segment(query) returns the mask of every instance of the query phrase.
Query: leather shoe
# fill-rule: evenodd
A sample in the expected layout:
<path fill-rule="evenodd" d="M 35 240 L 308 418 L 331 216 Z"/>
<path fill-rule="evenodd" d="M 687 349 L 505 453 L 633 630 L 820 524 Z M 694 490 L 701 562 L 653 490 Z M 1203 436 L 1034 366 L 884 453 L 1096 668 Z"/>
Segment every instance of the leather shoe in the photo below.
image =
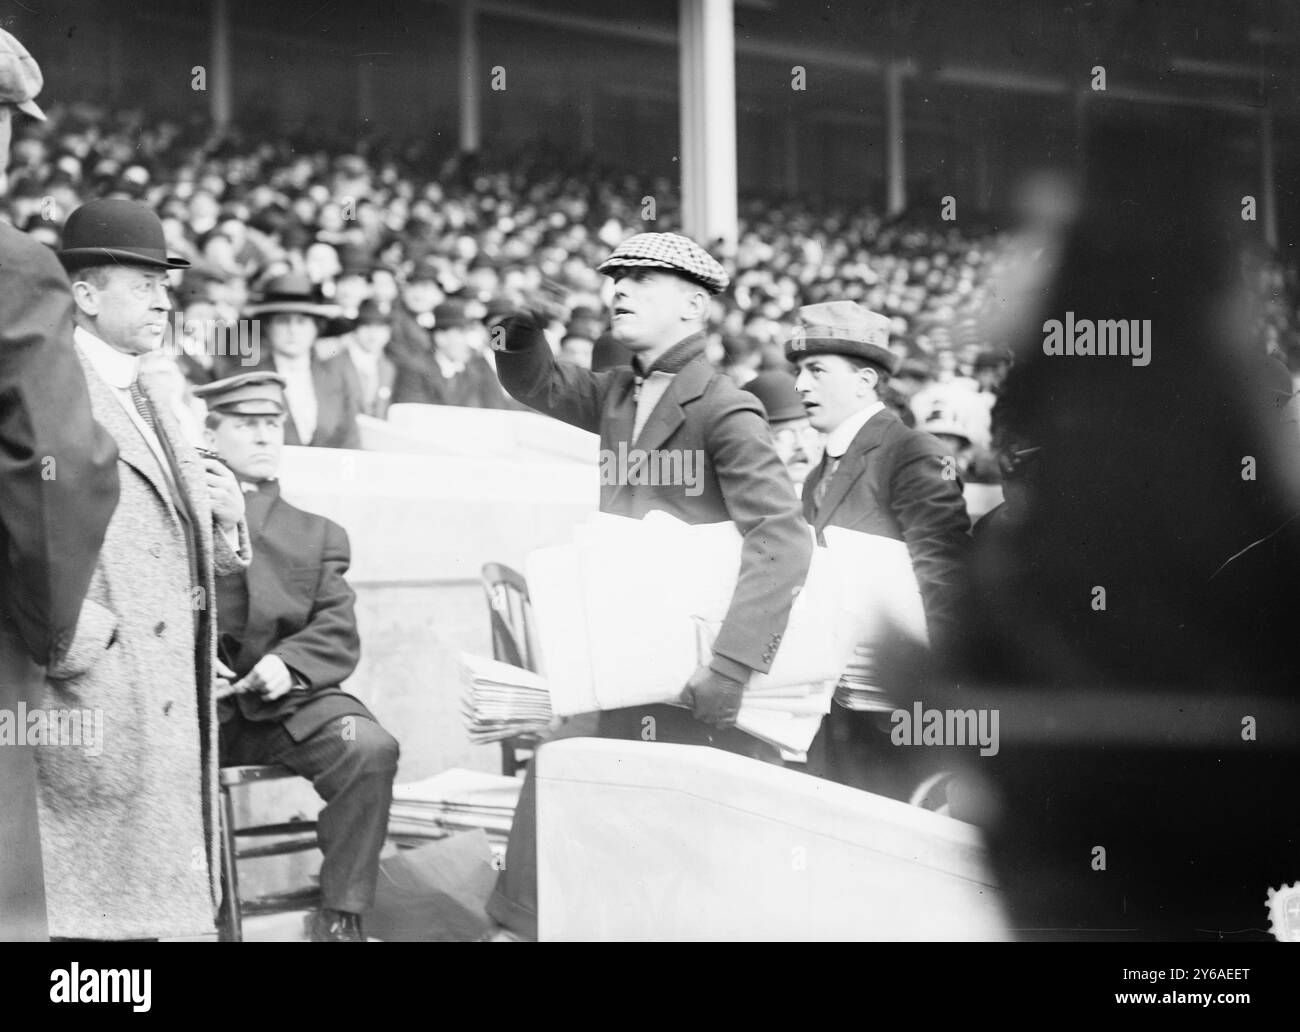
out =
<path fill-rule="evenodd" d="M 323 908 L 313 917 L 311 929 L 311 942 L 355 942 L 366 941 L 361 926 L 360 915 L 353 913 Z"/>

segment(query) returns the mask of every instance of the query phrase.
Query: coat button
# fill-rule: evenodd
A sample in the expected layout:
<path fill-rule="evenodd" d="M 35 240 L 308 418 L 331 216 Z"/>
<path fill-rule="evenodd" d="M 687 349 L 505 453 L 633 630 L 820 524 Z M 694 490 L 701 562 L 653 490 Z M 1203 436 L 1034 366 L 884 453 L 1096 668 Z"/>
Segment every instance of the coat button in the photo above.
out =
<path fill-rule="evenodd" d="M 164 715 L 169 715 L 171 711 L 173 704 L 173 700 L 167 700 L 162 707 L 162 711 Z"/>
<path fill-rule="evenodd" d="M 166 626 L 165 621 L 159 621 L 154 628 L 154 633 L 160 636 L 164 633 Z"/>

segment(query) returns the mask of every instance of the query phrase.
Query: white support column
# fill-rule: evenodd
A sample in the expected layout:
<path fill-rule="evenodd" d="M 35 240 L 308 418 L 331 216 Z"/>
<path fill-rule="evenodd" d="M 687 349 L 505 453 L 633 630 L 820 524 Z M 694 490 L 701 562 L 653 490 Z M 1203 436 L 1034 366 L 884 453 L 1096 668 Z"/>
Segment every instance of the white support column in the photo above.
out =
<path fill-rule="evenodd" d="M 478 152 L 481 142 L 481 114 L 480 101 L 482 84 L 479 80 L 479 56 L 476 0 L 461 0 L 459 28 L 459 143 L 461 152 Z"/>
<path fill-rule="evenodd" d="M 232 115 L 231 31 L 228 0 L 211 0 L 211 65 L 207 79 L 211 118 L 215 128 L 224 129 L 231 123 Z"/>
<path fill-rule="evenodd" d="M 737 209 L 736 104 L 734 58 L 735 45 L 732 0 L 680 0 L 680 82 L 682 207 L 684 232 L 705 246 L 721 238 L 726 249 L 734 248 L 737 236 Z"/>
<path fill-rule="evenodd" d="M 886 185 L 887 189 L 886 210 L 889 216 L 899 215 L 907 206 L 906 185 L 904 103 L 903 86 L 905 69 L 901 63 L 890 63 L 885 71 L 886 115 Z"/>
<path fill-rule="evenodd" d="M 1261 193 L 1260 214 L 1264 239 L 1269 248 L 1276 250 L 1278 243 L 1276 180 L 1273 127 L 1273 116 L 1271 106 L 1266 104 L 1260 111 L 1259 141 L 1260 145 L 1261 177 Z"/>

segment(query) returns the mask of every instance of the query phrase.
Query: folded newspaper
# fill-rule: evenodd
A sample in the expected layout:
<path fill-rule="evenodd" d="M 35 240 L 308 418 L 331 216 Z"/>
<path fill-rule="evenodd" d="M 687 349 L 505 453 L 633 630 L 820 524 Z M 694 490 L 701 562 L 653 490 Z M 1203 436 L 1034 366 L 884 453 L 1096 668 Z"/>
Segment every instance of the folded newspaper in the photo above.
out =
<path fill-rule="evenodd" d="M 460 662 L 463 691 L 462 710 L 470 740 L 475 744 L 484 744 L 546 729 L 552 721 L 552 712 L 548 687 L 544 679 L 526 669 L 462 652 Z"/>
<path fill-rule="evenodd" d="M 466 664 L 466 719 L 477 742 L 531 720 L 533 729 L 544 726 L 536 695 L 544 686 L 553 717 L 655 703 L 675 703 L 694 669 L 711 656 L 711 645 L 727 612 L 739 573 L 743 540 L 733 523 L 690 525 L 656 511 L 640 521 L 601 513 L 579 527 L 571 544 L 537 550 L 527 560 L 526 570 L 544 680 L 521 670 Z M 925 622 L 919 592 L 904 542 L 828 527 L 825 547 L 815 548 L 806 583 L 794 601 L 788 624 L 769 672 L 752 677 L 736 725 L 792 755 L 805 754 L 831 704 L 834 686 L 863 642 L 874 645 L 899 635 L 925 642 Z"/>

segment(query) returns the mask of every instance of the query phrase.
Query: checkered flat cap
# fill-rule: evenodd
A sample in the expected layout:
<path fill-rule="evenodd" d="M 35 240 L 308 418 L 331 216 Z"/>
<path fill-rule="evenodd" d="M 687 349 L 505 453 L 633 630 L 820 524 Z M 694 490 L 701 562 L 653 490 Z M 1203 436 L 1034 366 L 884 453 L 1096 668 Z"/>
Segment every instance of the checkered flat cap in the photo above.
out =
<path fill-rule="evenodd" d="M 606 273 L 615 268 L 646 267 L 670 270 L 697 282 L 714 295 L 727 288 L 730 279 L 722 266 L 704 249 L 686 237 L 670 233 L 641 233 L 627 239 L 598 267 L 598 271 Z"/>

